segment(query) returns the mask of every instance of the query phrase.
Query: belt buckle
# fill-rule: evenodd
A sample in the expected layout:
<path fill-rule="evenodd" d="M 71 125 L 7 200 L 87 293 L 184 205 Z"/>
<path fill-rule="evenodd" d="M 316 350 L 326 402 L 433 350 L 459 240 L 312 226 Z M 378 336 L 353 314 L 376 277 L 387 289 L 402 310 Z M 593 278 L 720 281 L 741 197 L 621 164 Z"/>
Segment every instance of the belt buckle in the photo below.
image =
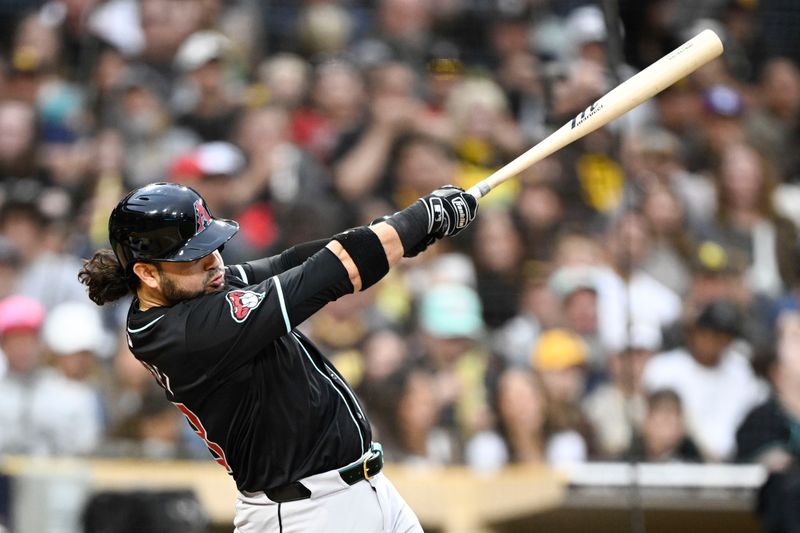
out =
<path fill-rule="evenodd" d="M 372 476 L 369 475 L 368 470 L 368 466 L 367 464 L 368 460 L 372 457 L 371 455 L 365 459 L 362 464 L 362 469 L 364 476 L 365 480 L 370 480 Z"/>

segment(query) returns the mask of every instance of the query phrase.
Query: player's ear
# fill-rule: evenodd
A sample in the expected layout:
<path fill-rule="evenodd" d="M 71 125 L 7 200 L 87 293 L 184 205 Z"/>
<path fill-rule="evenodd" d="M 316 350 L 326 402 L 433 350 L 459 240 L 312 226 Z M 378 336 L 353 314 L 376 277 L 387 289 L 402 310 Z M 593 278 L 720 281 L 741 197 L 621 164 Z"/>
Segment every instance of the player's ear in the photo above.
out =
<path fill-rule="evenodd" d="M 148 263 L 138 262 L 134 264 L 133 269 L 134 274 L 139 278 L 142 284 L 152 289 L 159 289 L 159 283 L 158 270 L 155 265 Z"/>

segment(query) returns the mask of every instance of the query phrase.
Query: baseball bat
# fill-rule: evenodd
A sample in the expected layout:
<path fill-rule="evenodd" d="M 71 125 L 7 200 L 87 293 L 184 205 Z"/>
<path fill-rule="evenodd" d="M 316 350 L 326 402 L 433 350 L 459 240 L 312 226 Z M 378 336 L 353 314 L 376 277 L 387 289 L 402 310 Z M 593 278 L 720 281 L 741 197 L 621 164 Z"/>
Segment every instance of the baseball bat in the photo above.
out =
<path fill-rule="evenodd" d="M 534 146 L 486 178 L 469 188 L 467 192 L 477 199 L 481 198 L 494 188 L 534 164 L 574 141 L 594 131 L 622 115 L 707 63 L 721 54 L 723 50 L 722 42 L 712 30 L 706 29 L 673 51 L 617 86 L 588 107 L 569 122 Z"/>

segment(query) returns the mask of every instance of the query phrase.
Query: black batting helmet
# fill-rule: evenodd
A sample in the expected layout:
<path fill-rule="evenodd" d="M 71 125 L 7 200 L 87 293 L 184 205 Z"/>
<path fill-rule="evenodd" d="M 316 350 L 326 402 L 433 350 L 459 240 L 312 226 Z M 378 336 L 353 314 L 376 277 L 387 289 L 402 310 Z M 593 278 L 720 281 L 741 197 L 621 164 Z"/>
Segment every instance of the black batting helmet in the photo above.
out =
<path fill-rule="evenodd" d="M 112 212 L 109 221 L 109 237 L 112 248 L 119 262 L 126 271 L 137 261 L 187 262 L 202 258 L 218 249 L 238 232 L 239 226 L 235 221 L 213 218 L 200 194 L 188 187 L 170 183 L 155 183 L 135 190 L 123 198 Z"/>

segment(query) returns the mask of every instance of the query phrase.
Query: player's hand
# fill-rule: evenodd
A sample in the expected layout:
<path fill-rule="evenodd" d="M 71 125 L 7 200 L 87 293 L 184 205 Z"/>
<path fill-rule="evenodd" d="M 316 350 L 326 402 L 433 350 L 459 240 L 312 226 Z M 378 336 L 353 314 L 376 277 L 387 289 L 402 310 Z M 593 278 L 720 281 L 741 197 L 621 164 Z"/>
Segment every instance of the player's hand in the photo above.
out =
<path fill-rule="evenodd" d="M 465 192 L 462 188 L 451 185 L 447 185 L 436 190 L 419 200 L 424 204 L 428 212 L 429 220 L 429 227 L 428 236 L 437 239 L 458 234 L 475 219 L 478 208 L 478 202 L 476 198 Z"/>
<path fill-rule="evenodd" d="M 374 220 L 370 225 L 384 221 L 396 229 L 403 245 L 404 257 L 415 257 L 438 239 L 459 233 L 474 220 L 478 207 L 477 199 L 460 188 L 449 185 L 438 189 L 419 199 L 410 206 L 391 215 Z"/>

